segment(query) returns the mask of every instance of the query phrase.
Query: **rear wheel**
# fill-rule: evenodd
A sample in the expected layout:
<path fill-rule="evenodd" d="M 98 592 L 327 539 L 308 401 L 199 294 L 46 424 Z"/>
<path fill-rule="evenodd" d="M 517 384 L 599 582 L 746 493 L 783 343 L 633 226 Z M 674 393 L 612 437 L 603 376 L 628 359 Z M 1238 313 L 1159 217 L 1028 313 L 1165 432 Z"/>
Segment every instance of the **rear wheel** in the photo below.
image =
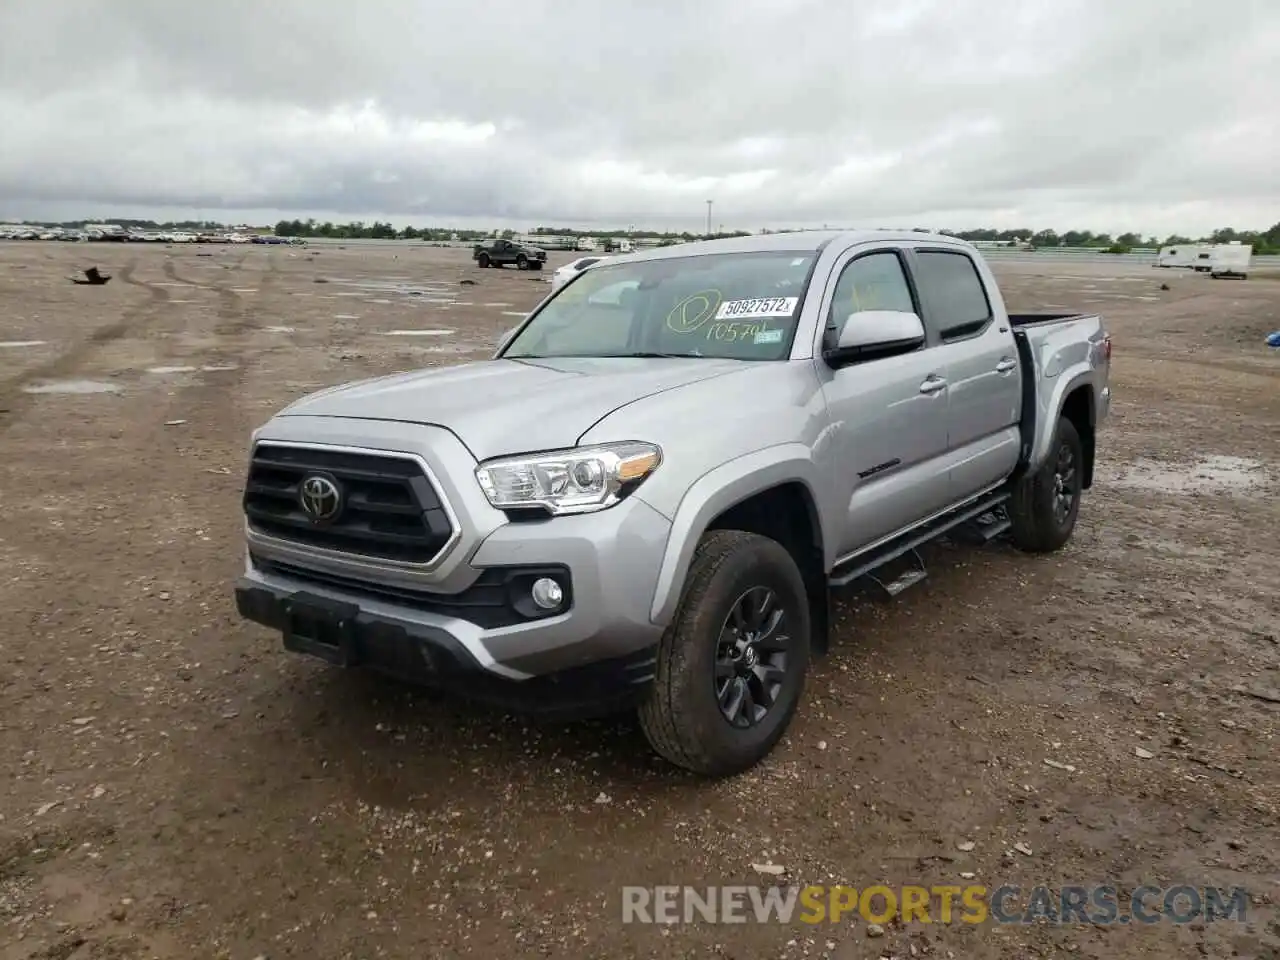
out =
<path fill-rule="evenodd" d="M 801 700 L 810 652 L 810 613 L 802 575 L 788 551 L 772 539 L 743 531 L 719 530 L 704 535 L 695 552 L 677 614 L 660 643 L 656 679 L 649 696 L 639 709 L 642 728 L 654 750 L 672 763 L 702 775 L 723 776 L 747 770 L 766 756 L 785 732 Z"/>
<path fill-rule="evenodd" d="M 488 268 L 491 263 L 489 256 L 483 253 L 478 256 L 478 266 L 481 268 Z"/>
<path fill-rule="evenodd" d="M 1009 507 L 1012 540 L 1018 548 L 1030 552 L 1050 552 L 1061 548 L 1071 538 L 1077 518 L 1083 489 L 1083 448 L 1077 429 L 1066 417 L 1059 419 L 1049 457 L 1038 471 L 1020 479 L 1014 487 Z"/>

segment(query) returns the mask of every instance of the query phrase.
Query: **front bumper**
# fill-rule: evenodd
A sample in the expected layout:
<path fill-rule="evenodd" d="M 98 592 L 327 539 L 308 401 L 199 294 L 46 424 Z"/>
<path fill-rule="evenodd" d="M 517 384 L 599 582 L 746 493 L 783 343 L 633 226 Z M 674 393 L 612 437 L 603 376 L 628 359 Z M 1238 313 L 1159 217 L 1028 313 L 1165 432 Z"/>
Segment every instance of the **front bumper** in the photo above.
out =
<path fill-rule="evenodd" d="M 650 613 L 671 521 L 636 496 L 601 512 L 516 523 L 492 508 L 472 479 L 475 460 L 454 436 L 441 428 L 375 421 L 348 421 L 319 417 L 280 417 L 258 433 L 261 440 L 403 453 L 420 458 L 450 510 L 459 535 L 438 561 L 422 568 L 347 555 L 261 535 L 249 526 L 245 573 L 236 586 L 237 606 L 244 617 L 289 634 L 289 603 L 307 595 L 354 612 L 345 662 L 359 663 L 416 681 L 476 688 L 483 696 L 495 681 L 502 689 L 565 689 L 562 676 L 624 679 L 622 689 L 640 686 L 652 673 L 632 665 L 646 661 L 663 631 L 651 621 Z M 515 571 L 526 589 L 530 570 L 555 569 L 567 577 L 568 606 L 555 615 L 529 616 L 527 603 L 492 601 L 493 591 L 516 590 L 508 573 Z M 331 660 L 329 650 L 299 649 Z"/>
<path fill-rule="evenodd" d="M 409 617 L 379 604 L 361 604 L 316 594 L 314 590 L 295 591 L 248 576 L 239 579 L 235 591 L 237 610 L 245 618 L 280 631 L 285 649 L 346 667 L 364 667 L 406 682 L 440 689 L 498 707 L 530 714 L 573 717 L 604 715 L 638 704 L 655 673 L 655 647 L 642 647 L 625 656 L 607 658 L 518 681 L 494 672 L 492 663 L 482 663 L 459 637 L 444 626 Z M 315 630 L 296 631 L 297 606 L 318 603 L 346 613 L 339 632 L 320 637 Z"/>

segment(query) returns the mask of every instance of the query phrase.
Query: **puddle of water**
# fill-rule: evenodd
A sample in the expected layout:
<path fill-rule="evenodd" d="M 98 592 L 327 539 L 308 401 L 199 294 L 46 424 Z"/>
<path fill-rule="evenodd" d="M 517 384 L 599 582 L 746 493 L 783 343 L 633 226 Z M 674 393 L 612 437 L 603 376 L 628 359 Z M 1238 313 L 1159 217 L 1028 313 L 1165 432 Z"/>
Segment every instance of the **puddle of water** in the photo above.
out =
<path fill-rule="evenodd" d="M 198 301 L 186 299 L 171 299 L 167 301 L 170 304 L 185 304 L 194 303 Z"/>
<path fill-rule="evenodd" d="M 26 348 L 44 345 L 48 342 L 41 340 L 32 340 L 28 341 L 0 341 L 0 348 L 7 349 Z"/>
<path fill-rule="evenodd" d="M 250 294 L 258 292 L 257 288 L 231 288 L 233 293 L 242 294 Z"/>
<path fill-rule="evenodd" d="M 393 277 L 374 280 L 369 279 L 363 280 L 330 278 L 330 282 L 351 286 L 361 290 L 393 293 L 401 295 L 444 294 L 450 289 L 457 286 L 456 282 L 429 280 L 422 280 L 415 283 L 406 278 Z"/>
<path fill-rule="evenodd" d="M 113 384 L 98 381 L 84 380 L 67 380 L 65 381 L 47 381 L 42 383 L 30 384 L 23 387 L 24 392 L 34 394 L 84 394 L 119 393 L 119 387 Z"/>
<path fill-rule="evenodd" d="M 454 334 L 456 331 L 449 329 L 414 329 L 412 330 L 397 330 L 385 331 L 382 335 L 393 336 L 444 336 Z"/>
<path fill-rule="evenodd" d="M 267 326 L 263 328 L 264 332 L 282 334 L 286 334 L 295 332 L 297 328 L 290 326 L 282 326 L 275 325 L 271 326 Z"/>
<path fill-rule="evenodd" d="M 194 366 L 160 366 L 151 368 L 146 371 L 152 374 L 158 374 L 162 375 L 167 374 L 195 372 L 197 368 Z"/>
<path fill-rule="evenodd" d="M 340 314 L 338 315 L 334 315 L 334 319 L 341 320 L 356 320 L 360 319 L 358 315 Z"/>
<path fill-rule="evenodd" d="M 491 348 L 478 344 L 462 342 L 452 344 L 413 348 L 415 353 L 444 354 L 465 354 L 479 352 L 490 352 Z"/>
<path fill-rule="evenodd" d="M 492 303 L 486 303 L 482 306 L 491 307 L 509 307 L 513 304 L 504 302 L 494 302 Z"/>
<path fill-rule="evenodd" d="M 1240 492 L 1258 488 L 1269 483 L 1270 478 L 1264 465 L 1257 460 L 1223 455 L 1215 455 L 1204 458 L 1193 464 L 1174 465 L 1152 461 L 1138 461 L 1109 481 L 1113 485 L 1157 492 L 1179 494 Z"/>
<path fill-rule="evenodd" d="M 388 305 L 392 302 L 388 299 L 369 299 L 364 301 L 364 302 L 372 304 L 384 305 Z"/>
<path fill-rule="evenodd" d="M 1150 282 L 1149 278 L 1143 277 L 1115 277 L 1080 275 L 1055 275 L 1045 277 L 1046 280 L 1065 282 L 1084 280 L 1107 283 L 1114 282 Z"/>
<path fill-rule="evenodd" d="M 240 365 L 234 364 L 217 364 L 213 365 L 205 365 L 200 368 L 202 372 L 224 372 L 238 370 Z"/>

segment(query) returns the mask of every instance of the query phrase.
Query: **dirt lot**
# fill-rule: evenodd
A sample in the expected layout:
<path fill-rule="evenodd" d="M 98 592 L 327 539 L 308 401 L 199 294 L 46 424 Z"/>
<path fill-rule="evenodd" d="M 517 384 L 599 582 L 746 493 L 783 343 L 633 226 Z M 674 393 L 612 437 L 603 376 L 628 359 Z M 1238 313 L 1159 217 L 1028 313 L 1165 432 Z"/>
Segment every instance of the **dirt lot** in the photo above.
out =
<path fill-rule="evenodd" d="M 0 960 L 116 958 L 631 957 L 1280 957 L 1280 652 L 1276 592 L 1280 577 L 1280 359 L 1261 342 L 1280 322 L 1280 281 L 1237 282 L 1054 260 L 996 265 L 1012 308 L 1078 307 L 1103 312 L 1115 332 L 1114 410 L 1076 537 L 1062 554 L 1032 560 L 1005 546 L 932 549 L 930 580 L 889 604 L 844 596 L 835 651 L 818 665 L 792 733 L 764 766 L 731 782 L 701 783 L 657 762 L 630 723 L 534 726 L 284 654 L 275 635 L 236 618 L 230 587 L 242 564 L 240 487 L 249 431 L 287 401 L 324 385 L 396 370 L 480 358 L 547 288 L 528 273 L 472 270 L 464 251 L 417 248 L 186 248 L 0 243 L 0 608 L 6 613 L 0 681 Z M 751 864 L 783 864 L 787 883 L 983 884 L 1244 886 L 1252 897 L 1245 923 L 1114 925 L 889 924 L 880 937 L 861 920 L 834 925 L 622 925 L 621 885 L 775 883 Z M 65 277 L 94 261 L 116 277 L 106 288 L 72 286 Z M 69 381 L 83 393 L 31 392 Z"/>

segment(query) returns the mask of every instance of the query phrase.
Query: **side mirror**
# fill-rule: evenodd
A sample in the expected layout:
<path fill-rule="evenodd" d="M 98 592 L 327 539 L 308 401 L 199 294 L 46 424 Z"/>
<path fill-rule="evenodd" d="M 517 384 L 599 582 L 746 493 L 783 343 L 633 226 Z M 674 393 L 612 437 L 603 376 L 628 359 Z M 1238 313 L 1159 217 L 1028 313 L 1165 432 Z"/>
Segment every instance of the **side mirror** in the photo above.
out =
<path fill-rule="evenodd" d="M 885 310 L 852 312 L 843 325 L 836 345 L 824 350 L 824 359 L 830 366 L 835 367 L 896 355 L 916 350 L 925 343 L 926 336 L 923 324 L 919 316 L 912 312 Z"/>

